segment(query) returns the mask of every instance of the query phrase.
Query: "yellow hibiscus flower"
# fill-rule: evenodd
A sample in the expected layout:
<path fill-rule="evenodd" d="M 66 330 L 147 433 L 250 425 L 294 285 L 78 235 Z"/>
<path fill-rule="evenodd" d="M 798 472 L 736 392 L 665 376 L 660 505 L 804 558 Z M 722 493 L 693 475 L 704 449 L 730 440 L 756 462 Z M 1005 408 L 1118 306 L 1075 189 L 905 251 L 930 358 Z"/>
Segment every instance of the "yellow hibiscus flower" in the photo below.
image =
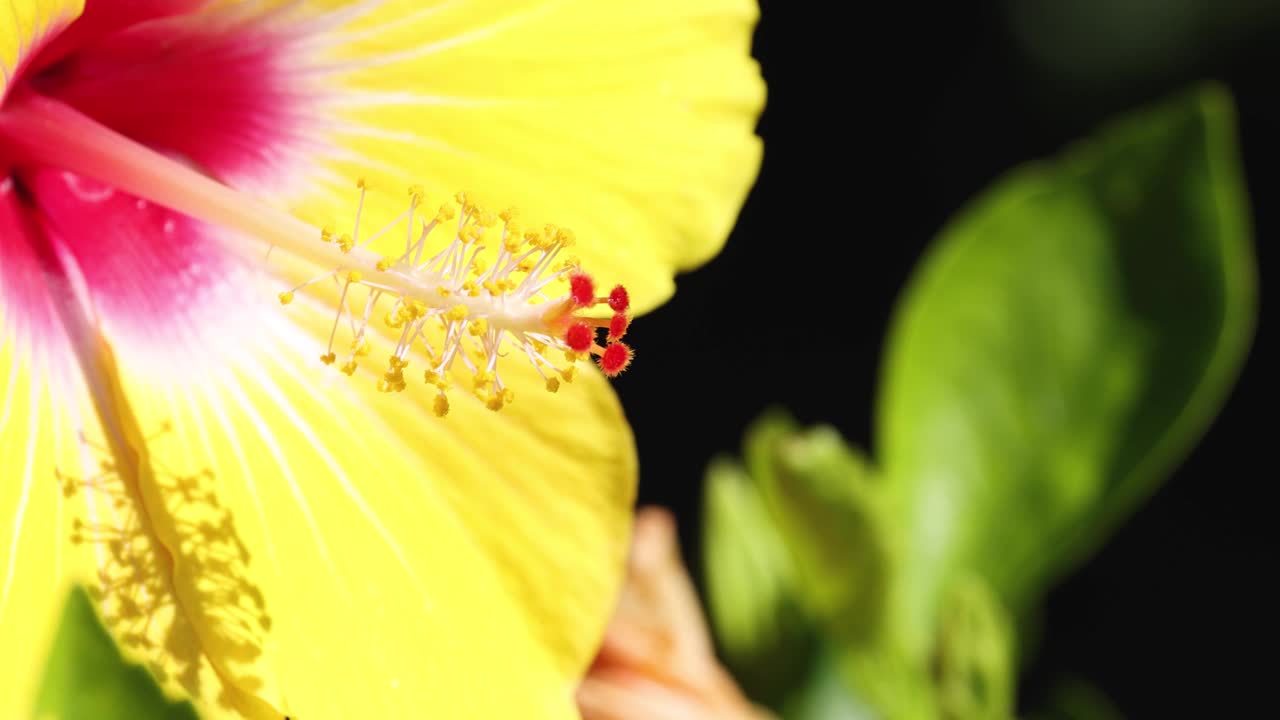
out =
<path fill-rule="evenodd" d="M 643 312 L 670 296 L 673 272 L 702 263 L 719 249 L 759 164 L 759 142 L 751 133 L 763 86 L 746 50 L 757 10 L 751 1 L 405 1 L 7 0 L 0 8 L 0 500 L 0 647 L 6 648 L 0 714 L 27 713 L 56 610 L 75 581 L 93 589 L 106 623 L 129 655 L 148 664 L 169 692 L 193 698 L 203 714 L 254 717 L 573 717 L 575 687 L 598 643 L 622 576 L 636 466 L 630 431 L 607 381 L 584 360 L 616 306 Z M 475 189 L 480 200 L 519 202 L 523 219 L 505 217 L 459 189 Z M 630 290 L 626 301 L 596 289 L 579 268 Z"/>

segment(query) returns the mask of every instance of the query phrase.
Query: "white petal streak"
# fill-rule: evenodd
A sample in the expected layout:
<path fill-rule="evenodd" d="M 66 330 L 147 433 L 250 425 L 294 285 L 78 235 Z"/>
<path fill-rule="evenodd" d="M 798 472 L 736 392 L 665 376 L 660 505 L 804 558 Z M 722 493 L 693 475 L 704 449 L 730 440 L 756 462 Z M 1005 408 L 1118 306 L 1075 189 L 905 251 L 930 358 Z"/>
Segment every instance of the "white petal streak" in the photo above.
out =
<path fill-rule="evenodd" d="M 248 461 L 238 436 L 229 420 L 225 409 L 216 392 L 201 389 L 203 400 L 197 401 L 187 391 L 185 401 L 195 408 L 198 402 L 211 409 L 224 436 L 230 445 L 255 510 L 256 519 L 259 524 L 273 572 L 278 576 L 282 571 L 277 550 L 272 538 L 266 512 L 262 505 L 252 467 Z M 197 410 L 193 415 L 198 435 L 216 477 L 221 481 L 226 478 L 220 474 L 224 471 L 216 462 L 217 454 L 212 445 L 208 429 L 201 414 Z"/>
<path fill-rule="evenodd" d="M 51 576 L 55 589 L 60 585 L 63 571 L 63 548 L 68 536 L 63 530 L 65 498 L 64 494 L 59 491 L 54 495 L 56 504 L 53 537 L 51 541 L 54 549 L 54 570 Z M 53 436 L 55 462 L 60 462 L 64 455 L 65 433 L 60 431 L 65 427 L 63 415 L 66 407 L 63 403 L 53 403 Z"/>
<path fill-rule="evenodd" d="M 333 106 L 342 108 L 361 107 L 410 106 L 417 107 L 457 107 L 483 109 L 522 107 L 535 108 L 542 102 L 529 99 L 472 97 L 422 94 L 409 91 L 391 91 L 348 90 L 333 94 Z"/>
<path fill-rule="evenodd" d="M 345 149 L 339 149 L 327 155 L 331 161 L 345 162 L 370 171 L 376 171 L 400 178 L 407 185 L 415 182 L 420 178 L 412 178 L 400 168 L 390 163 L 371 158 L 362 153 L 350 151 Z M 340 183 L 340 187 L 346 187 L 350 184 L 344 177 Z M 316 176 L 328 178 L 329 182 L 333 182 L 334 174 Z"/>
<path fill-rule="evenodd" d="M 372 56 L 359 61 L 349 61 L 338 64 L 329 69 L 340 72 L 349 72 L 391 65 L 435 54 L 494 36 L 509 29 L 514 28 L 536 17 L 553 12 L 561 2 L 547 2 L 536 7 L 498 20 L 492 23 L 446 39 L 409 48 L 401 51 Z"/>
<path fill-rule="evenodd" d="M 252 423 L 260 439 L 266 446 L 280 470 L 281 476 L 286 482 L 304 520 L 307 525 L 321 558 L 348 604 L 354 605 L 354 601 L 343 577 L 334 562 L 309 503 L 293 472 L 286 455 L 276 441 L 273 430 L 260 415 L 235 381 L 222 382 L 222 387 L 233 397 L 246 418 Z M 247 476 L 245 481 L 252 486 L 249 489 L 254 498 L 258 497 L 257 490 Z M 237 437 L 233 428 L 227 428 L 230 437 Z"/>
<path fill-rule="evenodd" d="M 101 470 L 101 456 L 86 440 L 87 429 L 84 423 L 81 395 L 67 403 L 73 428 L 77 430 L 78 455 L 82 477 L 89 478 Z M 82 489 L 89 524 L 97 526 L 101 523 L 98 505 L 98 496 L 103 490 L 86 484 Z M 102 569 L 106 568 L 105 543 L 96 542 L 92 544 L 97 568 Z M 109 500 L 105 503 L 111 515 L 113 528 L 121 526 L 119 514 Z"/>
<path fill-rule="evenodd" d="M 217 453 L 214 449 L 209 431 L 199 407 L 207 407 L 214 415 L 223 435 L 229 443 L 254 510 L 255 518 L 259 526 L 271 571 L 277 577 L 282 577 L 283 570 L 264 507 L 261 502 L 256 480 L 238 436 L 229 420 L 216 388 L 212 390 L 202 387 L 199 391 L 203 400 L 197 400 L 192 396 L 189 386 L 183 386 L 184 402 L 195 411 L 191 413 L 200 443 L 214 473 L 215 481 L 222 483 L 227 482 L 227 477 L 222 474 L 224 470 L 217 462 Z M 295 635 L 299 635 L 295 613 L 285 612 L 283 618 Z M 170 405 L 176 416 L 180 416 L 178 401 L 170 395 Z M 273 671 L 279 670 L 272 664 Z"/>
<path fill-rule="evenodd" d="M 9 599 L 16 568 L 18 546 L 20 542 L 34 476 L 35 449 L 40 432 L 39 403 L 39 390 L 36 384 L 32 383 L 30 389 L 30 409 L 28 421 L 28 438 L 25 469 L 23 475 L 22 487 L 13 522 L 13 529 L 9 544 L 5 578 L 3 586 L 0 590 L 0 624 L 2 624 Z"/>
<path fill-rule="evenodd" d="M 12 409 L 13 393 L 19 368 L 18 358 L 14 357 L 10 359 L 10 371 L 4 396 L 4 400 L 3 411 L 0 411 L 0 437 L 2 437 L 5 429 L 9 421 Z M 4 343 L 12 342 L 12 338 L 0 339 L 0 348 Z"/>
<path fill-rule="evenodd" d="M 295 411 L 288 399 L 283 396 L 273 382 L 255 367 L 248 372 L 311 445 L 316 454 L 329 469 L 343 491 L 359 510 L 364 518 L 392 552 L 411 580 L 415 588 L 427 604 L 423 609 L 429 609 L 430 599 L 425 585 L 410 563 L 403 548 L 351 481 L 342 467 L 331 454 L 306 420 Z M 326 403 L 323 395 L 315 391 L 311 384 L 305 382 L 302 387 L 326 407 L 328 417 L 334 417 L 339 414 Z M 271 358 L 280 354 L 270 354 Z"/>
<path fill-rule="evenodd" d="M 404 438 L 404 433 L 375 411 L 361 415 L 361 427 L 359 431 L 348 422 L 346 413 L 335 413 L 327 399 L 317 393 L 317 398 L 348 436 L 358 443 L 365 435 L 392 438 L 407 453 L 417 453 Z M 435 479 L 424 473 L 418 479 L 417 486 L 436 500 L 436 505 L 445 511 L 459 533 L 477 553 L 484 554 L 484 549 L 471 532 L 470 527 L 458 513 L 452 502 L 436 483 Z M 291 324 L 280 323 L 273 334 L 281 340 L 286 352 L 264 352 L 264 356 L 274 358 L 298 357 L 314 348 L 315 339 Z M 432 427 L 453 437 L 452 447 L 467 454 L 471 462 L 480 468 L 488 462 L 488 458 L 472 444 L 455 422 L 435 422 Z M 326 388 L 329 392 L 341 392 L 354 406 L 362 403 L 355 382 L 373 382 L 377 375 L 368 373 L 366 367 L 361 369 L 362 380 L 341 379 Z M 314 298 L 305 296 L 295 300 L 296 305 L 311 316 L 308 320 L 329 317 L 331 312 L 329 306 Z M 297 383 L 307 387 L 317 386 L 314 376 L 307 376 L 294 365 L 279 363 L 285 373 Z M 383 353 L 390 353 L 393 344 L 388 337 L 376 331 L 368 337 Z M 416 363 L 426 364 L 427 359 L 420 351 L 414 350 L 411 356 Z"/>
<path fill-rule="evenodd" d="M 348 135 L 366 137 L 412 145 L 424 150 L 432 150 L 447 153 L 465 159 L 475 160 L 476 156 L 470 152 L 439 140 L 427 138 L 412 132 L 392 131 L 367 125 L 350 123 L 334 124 L 335 131 Z"/>
<path fill-rule="evenodd" d="M 407 15 L 399 17 L 392 21 L 360 30 L 344 32 L 337 39 L 337 43 L 343 45 L 352 45 L 382 34 L 392 29 L 414 24 L 460 4 L 457 0 L 452 0 L 440 4 L 421 8 Z M 375 0 L 368 4 L 373 6 L 369 10 L 382 4 L 384 0 Z"/>
<path fill-rule="evenodd" d="M 355 2 L 344 8 L 332 10 L 323 14 L 299 21 L 297 16 L 290 18 L 290 22 L 295 28 L 300 26 L 305 27 L 307 35 L 326 35 L 335 31 L 342 26 L 355 21 L 376 10 L 385 4 L 385 0 L 363 0 Z M 296 5 L 306 5 L 305 0 L 301 0 Z"/>

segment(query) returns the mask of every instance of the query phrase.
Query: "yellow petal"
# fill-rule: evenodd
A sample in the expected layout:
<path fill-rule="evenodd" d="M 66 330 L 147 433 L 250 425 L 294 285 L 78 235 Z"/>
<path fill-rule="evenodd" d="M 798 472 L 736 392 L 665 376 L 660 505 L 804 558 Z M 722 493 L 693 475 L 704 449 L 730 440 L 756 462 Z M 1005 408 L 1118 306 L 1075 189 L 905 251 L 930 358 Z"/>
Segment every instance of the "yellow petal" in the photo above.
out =
<path fill-rule="evenodd" d="M 528 367 L 503 373 L 519 400 L 498 415 L 460 393 L 447 420 L 434 418 L 425 384 L 397 396 L 379 395 L 369 374 L 349 379 L 317 361 L 332 315 L 309 291 L 287 309 L 257 306 L 271 291 L 233 274 L 226 279 L 218 317 L 197 314 L 165 329 L 170 341 L 159 355 L 152 344 L 122 344 L 113 353 L 72 301 L 50 317 L 76 325 L 72 336 L 96 342 L 34 344 L 11 329 L 4 338 L 5 416 L 0 445 L 22 473 L 0 500 L 0 579 L 0 646 L 47 647 L 48 632 L 37 612 L 58 606 L 70 579 L 101 589 L 99 609 L 127 654 L 151 667 L 170 694 L 193 696 L 206 716 L 413 716 L 425 709 L 440 717 L 573 717 L 572 691 L 596 646 L 618 586 L 636 471 L 632 441 L 614 394 L 594 371 L 554 396 Z M 31 688 L 28 657 L 12 657 L 23 665 L 0 690 L 0 716 L 22 714 Z M 36 304 L 39 285 L 26 288 L 28 305 Z M 88 378 L 95 392 L 86 394 L 76 372 Z M 379 335 L 377 353 L 386 356 L 388 339 Z"/>
<path fill-rule="evenodd" d="M 69 546 L 72 511 L 60 492 L 54 469 L 81 470 L 72 421 L 74 408 L 54 404 L 44 374 L 33 379 L 30 362 L 16 362 L 12 337 L 0 330 L 0 646 L 24 650 L 5 652 L 0 663 L 0 717 L 29 717 L 43 665 L 40 660 L 52 641 L 58 605 L 65 600 L 80 557 Z M 88 571 L 88 561 L 79 563 L 79 575 Z"/>
<path fill-rule="evenodd" d="M 144 445 L 165 509 L 151 523 L 178 528 L 183 540 L 173 544 L 172 598 L 163 595 L 145 630 L 137 618 L 107 623 L 119 639 L 142 632 L 146 638 L 123 643 L 127 654 L 154 666 L 169 692 L 194 695 L 207 716 L 255 716 L 255 704 L 227 699 L 241 692 L 281 712 L 300 717 L 574 717 L 572 691 L 597 644 L 621 578 L 635 473 L 633 444 L 613 393 L 594 372 L 556 396 L 542 391 L 540 378 L 509 374 L 519 400 L 499 414 L 460 393 L 445 421 L 432 417 L 427 393 L 378 394 L 370 377 L 345 378 L 315 361 L 315 339 L 268 309 L 254 353 L 166 368 L 123 350 L 118 357 L 137 427 L 153 435 Z M 0 486 L 0 608 L 0 646 L 43 648 L 51 634 L 43 621 L 55 612 L 70 575 L 93 586 L 94 557 L 115 578 L 125 570 L 101 544 L 71 547 L 75 517 L 91 525 L 88 503 L 105 529 L 125 525 L 130 504 L 106 513 L 114 482 L 96 470 L 102 451 L 77 447 L 75 426 L 6 342 L 0 364 L 6 388 L 0 449 L 15 462 L 17 480 Z M 22 715 L 38 665 L 6 662 L 0 715 Z M 152 568 L 105 596 L 109 615 L 124 594 L 147 596 L 141 587 L 165 572 Z M 59 494 L 56 472 L 89 480 L 67 498 Z M 218 518 L 223 507 L 234 521 L 225 528 L 201 524 Z M 81 423 L 96 446 L 94 423 Z M 243 544 L 248 562 L 233 561 Z M 92 412 L 77 404 L 81 421 Z"/>
<path fill-rule="evenodd" d="M 748 51 L 757 8 L 753 0 L 690 2 L 683 0 L 494 0 L 425 4 L 417 0 L 380 2 L 371 12 L 352 18 L 329 39 L 330 65 L 340 70 L 326 84 L 337 146 L 309 196 L 295 200 L 294 209 L 317 226 L 349 217 L 347 178 L 362 177 L 399 195 L 407 184 L 423 183 L 430 203 L 459 189 L 472 191 L 484 202 L 516 204 L 530 218 L 552 218 L 590 241 L 579 254 L 603 283 L 626 283 L 638 312 L 653 308 L 672 294 L 674 272 L 698 266 L 719 251 L 759 167 L 761 148 L 753 129 L 764 98 L 763 84 Z M 316 12 L 342 4 L 331 1 L 303 3 Z M 388 218 L 396 207 L 379 208 Z"/>
<path fill-rule="evenodd" d="M 33 50 L 38 48 L 45 39 L 74 20 L 83 10 L 83 0 L 7 0 L 0 4 L 0 98 L 4 97 L 11 77 L 15 75 L 23 62 L 29 60 Z"/>
<path fill-rule="evenodd" d="M 159 663 L 167 688 L 194 695 L 208 714 L 217 714 L 237 693 L 298 716 L 572 717 L 572 689 L 594 649 L 616 589 L 635 474 L 634 449 L 615 397 L 595 372 L 553 396 L 531 372 L 508 377 L 520 400 L 498 415 L 461 396 L 446 421 L 430 417 L 431 397 L 419 388 L 397 397 L 374 394 L 372 378 L 346 379 L 312 361 L 327 318 L 303 316 L 295 327 L 276 310 L 259 312 L 248 337 L 211 350 L 208 362 L 159 367 L 119 347 L 127 394 L 140 430 L 174 427 L 146 443 L 150 475 L 140 475 L 171 530 L 186 532 L 229 507 L 235 530 L 204 532 L 211 552 L 232 554 L 243 543 L 250 560 L 223 566 L 173 537 L 174 568 L 164 573 L 183 607 L 147 627 L 132 654 Z M 415 3 L 383 3 L 376 14 L 354 18 L 332 56 L 348 61 L 332 108 L 342 141 L 359 155 L 337 155 L 332 175 L 317 175 L 312 196 L 297 203 L 313 221 L 349 218 L 350 191 L 328 178 L 364 176 L 390 190 L 424 180 L 438 190 L 473 189 L 484 199 L 517 199 L 531 218 L 557 218 L 584 239 L 579 252 L 603 282 L 627 281 L 640 309 L 669 295 L 673 270 L 700 262 L 718 249 L 758 164 L 758 143 L 750 133 L 762 90 L 745 48 L 755 6 L 734 1 L 692 12 L 677 2 L 597 7 L 584 3 L 463 3 L 422 9 Z M 76 443 L 76 430 L 94 428 L 83 392 L 70 405 L 43 397 L 48 377 L 30 375 L 31 357 L 6 355 L 0 368 L 12 378 L 5 402 L 27 421 L 0 432 L 1 457 L 21 459 L 24 481 L 4 486 L 0 502 L 0 647 L 37 647 L 48 634 L 32 613 L 59 604 L 67 576 L 88 580 L 101 557 L 88 546 L 66 547 L 74 519 L 88 514 L 94 481 L 62 501 L 52 478 L 60 470 L 93 479 L 95 452 Z M 25 682 L 0 689 L 0 713 L 22 712 Z M 391 217 L 402 208 L 387 193 L 371 195 L 369 212 Z M 228 597 L 257 597 L 264 608 L 229 610 Z M 175 503 L 174 487 L 193 481 L 195 503 Z M 448 102 L 422 95 L 424 85 Z"/>
<path fill-rule="evenodd" d="M 497 414 L 459 392 L 445 421 L 430 415 L 430 395 L 416 386 L 399 395 L 378 394 L 372 377 L 345 378 L 314 360 L 315 340 L 280 324 L 277 347 L 263 347 L 264 365 L 249 364 L 234 377 L 211 382 L 193 402 L 147 403 L 144 424 L 174 416 L 179 438 L 207 438 L 216 477 L 256 476 L 252 482 L 219 483 L 237 517 L 277 629 L 273 630 L 264 681 L 278 688 L 283 708 L 302 717 L 330 716 L 337 707 L 352 716 L 411 717 L 429 708 L 439 717 L 571 717 L 572 689 L 597 644 L 620 580 L 635 470 L 631 437 L 610 388 L 595 374 L 575 384 L 573 397 L 545 393 L 529 374 L 510 373 L 519 401 Z M 201 454 L 189 444 L 175 455 Z"/>

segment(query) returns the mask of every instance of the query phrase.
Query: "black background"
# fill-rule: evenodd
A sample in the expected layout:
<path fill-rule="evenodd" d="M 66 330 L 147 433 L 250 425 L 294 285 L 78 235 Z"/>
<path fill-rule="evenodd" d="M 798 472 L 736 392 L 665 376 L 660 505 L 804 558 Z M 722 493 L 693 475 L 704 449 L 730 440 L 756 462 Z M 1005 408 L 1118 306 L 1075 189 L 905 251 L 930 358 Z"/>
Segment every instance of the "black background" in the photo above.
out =
<path fill-rule="evenodd" d="M 1007 169 L 1027 160 L 1051 155 L 1107 118 L 1208 77 L 1225 82 L 1236 98 L 1254 219 L 1263 306 L 1273 271 L 1269 241 L 1280 223 L 1280 155 L 1276 153 L 1280 119 L 1280 13 L 1254 0 L 1222 0 L 1236 15 L 1208 21 L 1156 66 L 1122 71 L 1127 52 L 1117 54 L 1116 66 L 1086 77 L 1057 75 L 1030 55 L 1009 20 L 1011 4 L 854 5 L 765 0 L 754 47 L 770 90 L 760 129 L 766 144 L 763 172 L 723 253 L 704 268 L 680 278 L 674 301 L 636 322 L 628 339 L 637 349 L 637 365 L 616 382 L 637 436 L 641 460 L 640 502 L 665 505 L 677 511 L 686 556 L 697 569 L 702 472 L 714 453 L 736 452 L 744 427 L 770 404 L 786 406 L 804 423 L 830 422 L 862 448 L 873 447 L 871 417 L 881 344 L 893 302 L 927 243 L 953 211 Z M 1020 709 L 1033 710 L 1061 677 L 1072 676 L 1094 683 L 1129 717 L 1229 716 L 1272 703 L 1275 594 L 1261 585 L 1275 570 L 1268 523 L 1276 505 L 1266 502 L 1275 474 L 1263 453 L 1274 441 L 1262 383 L 1273 362 L 1266 307 L 1260 307 L 1258 332 L 1246 368 L 1223 413 L 1187 461 L 1089 564 L 1056 588 L 1045 605 L 1040 645 L 1021 678 Z M 833 269 L 838 282 L 816 282 L 799 302 L 769 292 L 780 270 L 817 276 Z M 1135 48 L 1152 22 L 1160 22 L 1159 11 L 1135 24 Z"/>

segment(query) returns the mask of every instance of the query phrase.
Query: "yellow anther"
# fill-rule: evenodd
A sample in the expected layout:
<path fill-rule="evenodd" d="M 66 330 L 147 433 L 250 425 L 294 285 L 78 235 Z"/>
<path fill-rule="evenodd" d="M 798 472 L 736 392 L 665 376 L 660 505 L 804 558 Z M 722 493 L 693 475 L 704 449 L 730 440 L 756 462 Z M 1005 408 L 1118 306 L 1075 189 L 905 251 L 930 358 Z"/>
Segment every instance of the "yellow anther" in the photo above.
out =
<path fill-rule="evenodd" d="M 535 292 L 557 275 L 561 280 L 578 261 L 560 251 L 577 244 L 573 231 L 550 223 L 532 228 L 516 221 L 518 213 L 513 207 L 495 213 L 478 205 L 467 192 L 459 192 L 439 206 L 436 221 L 459 218 L 458 224 L 440 229 L 435 237 L 444 240 L 443 249 L 429 251 L 435 258 L 420 266 L 410 260 L 428 249 L 422 245 L 437 223 L 416 212 L 425 195 L 421 185 L 406 186 L 411 210 L 375 233 L 379 236 L 398 225 L 421 226 L 422 238 L 414 245 L 411 234 L 406 256 L 353 253 L 367 233 L 358 213 L 356 230 L 341 234 L 328 225 L 321 232 L 322 239 L 353 255 L 305 284 L 336 278 L 342 298 L 348 301 L 352 283 L 365 286 L 363 313 L 344 305 L 338 309 L 322 361 L 353 377 L 357 369 L 371 375 L 383 393 L 406 390 L 404 353 L 420 348 L 435 359 L 421 377 L 439 393 L 433 406 L 442 418 L 451 408 L 445 393 L 453 383 L 467 387 L 488 408 L 499 411 L 514 402 L 514 390 L 503 387 L 498 367 L 511 348 L 528 358 L 542 377 L 547 392 L 557 393 L 563 383 L 573 382 L 587 354 L 566 350 L 564 341 L 535 341 L 532 336 L 558 336 L 575 309 L 559 288 L 545 295 Z M 365 337 L 374 312 L 385 313 L 385 325 L 397 330 L 400 340 L 380 373 L 374 364 L 358 359 L 370 354 L 374 344 Z M 487 230 L 501 222 L 498 251 L 482 252 Z M 277 293 L 281 304 L 291 304 L 299 288 Z M 357 182 L 363 202 L 369 181 L 361 177 Z M 352 335 L 340 333 L 350 314 Z M 550 361 L 564 367 L 547 374 Z M 342 350 L 344 362 L 338 364 L 335 349 Z M 381 311 L 376 308 L 382 295 L 387 295 Z M 561 352 L 568 362 L 558 363 Z"/>
<path fill-rule="evenodd" d="M 406 387 L 406 383 L 404 379 L 402 370 L 409 364 L 403 360 L 393 355 L 389 357 L 389 365 L 390 369 L 384 374 L 378 385 L 380 391 L 387 392 L 398 392 L 403 391 Z"/>
<path fill-rule="evenodd" d="M 388 372 L 378 383 L 378 390 L 385 393 L 394 392 L 399 392 L 404 390 L 406 386 L 402 379 L 396 377 Z"/>

